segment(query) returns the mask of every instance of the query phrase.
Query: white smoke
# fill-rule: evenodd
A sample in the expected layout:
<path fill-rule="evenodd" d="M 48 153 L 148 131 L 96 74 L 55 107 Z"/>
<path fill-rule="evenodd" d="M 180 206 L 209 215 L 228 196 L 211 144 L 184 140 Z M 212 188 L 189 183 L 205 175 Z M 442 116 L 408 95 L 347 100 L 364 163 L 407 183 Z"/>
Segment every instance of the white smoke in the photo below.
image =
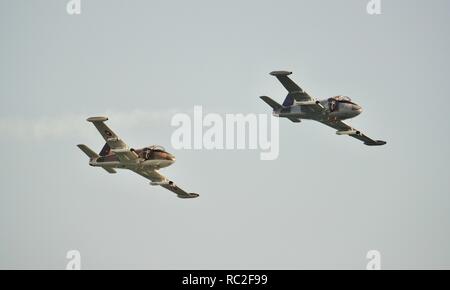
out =
<path fill-rule="evenodd" d="M 9 138 L 26 139 L 41 140 L 51 138 L 74 137 L 83 137 L 90 136 L 97 133 L 88 129 L 86 119 L 91 115 L 77 114 L 62 114 L 64 115 L 49 116 L 31 117 L 13 116 L 0 118 L 0 135 L 2 139 Z M 134 110 L 129 112 L 121 112 L 107 111 L 99 115 L 108 116 L 112 121 L 115 128 L 119 127 L 125 129 L 136 127 L 159 127 L 163 121 L 169 125 L 172 115 L 178 112 L 177 110 L 170 110 L 163 112 L 161 111 L 153 112 L 141 110 Z"/>

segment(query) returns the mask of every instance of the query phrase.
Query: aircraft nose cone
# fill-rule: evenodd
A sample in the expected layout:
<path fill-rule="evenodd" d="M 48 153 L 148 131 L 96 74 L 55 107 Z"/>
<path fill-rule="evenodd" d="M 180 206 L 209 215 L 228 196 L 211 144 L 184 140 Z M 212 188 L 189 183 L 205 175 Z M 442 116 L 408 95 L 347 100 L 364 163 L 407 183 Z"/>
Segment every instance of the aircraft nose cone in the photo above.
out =
<path fill-rule="evenodd" d="M 358 113 L 359 114 L 363 111 L 362 107 L 358 105 L 356 105 L 356 104 L 352 106 L 352 110 Z"/>

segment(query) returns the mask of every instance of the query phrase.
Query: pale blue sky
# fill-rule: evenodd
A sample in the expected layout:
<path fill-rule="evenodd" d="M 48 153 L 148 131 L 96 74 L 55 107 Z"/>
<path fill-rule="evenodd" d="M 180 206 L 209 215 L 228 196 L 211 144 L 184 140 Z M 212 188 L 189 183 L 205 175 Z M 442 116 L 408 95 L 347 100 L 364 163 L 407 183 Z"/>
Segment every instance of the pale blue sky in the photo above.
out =
<path fill-rule="evenodd" d="M 3 165 L 0 169 L 0 268 L 65 268 L 67 250 L 78 249 L 82 254 L 82 268 L 135 268 L 158 269 L 194 268 L 283 269 L 325 268 L 365 268 L 367 250 L 376 249 L 382 253 L 382 268 L 450 268 L 450 182 L 447 165 L 450 155 L 449 123 L 450 2 L 445 0 L 423 1 L 382 1 L 383 15 L 368 16 L 364 0 L 278 1 L 156 1 L 82 0 L 82 15 L 67 16 L 64 1 L 0 0 L 0 155 Z M 203 105 L 205 112 L 266 113 L 271 109 L 257 97 L 268 95 L 281 102 L 286 94 L 282 86 L 267 73 L 277 69 L 291 70 L 293 79 L 311 94 L 322 98 L 344 93 L 364 107 L 364 113 L 349 122 L 370 135 L 388 142 L 384 147 L 367 147 L 353 139 L 335 135 L 334 130 L 312 122 L 293 123 L 280 119 L 280 158 L 275 161 L 260 161 L 258 151 L 207 151 L 173 150 L 170 146 L 170 119 L 174 111 L 191 112 L 194 105 Z M 84 143 L 99 151 L 103 143 L 93 126 L 84 120 L 91 115 L 109 115 L 109 125 L 132 147 L 161 144 L 177 156 L 177 164 L 161 171 L 183 187 L 202 194 L 197 200 L 180 200 L 165 190 L 149 186 L 147 180 L 130 172 L 109 175 L 101 169 L 88 167 L 87 158 L 74 145 Z"/>

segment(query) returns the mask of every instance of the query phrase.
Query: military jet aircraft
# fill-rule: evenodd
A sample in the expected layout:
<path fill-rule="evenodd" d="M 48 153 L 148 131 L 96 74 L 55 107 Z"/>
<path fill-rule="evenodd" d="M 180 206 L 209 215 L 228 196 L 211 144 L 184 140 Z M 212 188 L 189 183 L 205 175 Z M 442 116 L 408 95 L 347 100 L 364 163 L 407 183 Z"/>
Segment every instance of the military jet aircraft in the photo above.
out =
<path fill-rule="evenodd" d="M 347 135 L 360 140 L 366 145 L 373 146 L 377 146 L 386 144 L 386 142 L 381 140 L 374 140 L 365 135 L 360 131 L 344 123 L 342 120 L 349 119 L 358 116 L 362 111 L 362 107 L 351 101 L 350 97 L 342 96 L 338 96 L 322 100 L 317 100 L 307 93 L 288 77 L 293 72 L 281 71 L 275 71 L 270 74 L 276 77 L 289 92 L 282 105 L 279 104 L 268 96 L 260 96 L 261 99 L 273 108 L 273 115 L 277 117 L 283 117 L 297 123 L 304 119 L 314 120 L 320 122 L 337 130 L 336 135 Z"/>
<path fill-rule="evenodd" d="M 175 157 L 171 154 L 165 151 L 163 147 L 154 145 L 140 149 L 129 148 L 104 122 L 109 119 L 106 117 L 92 117 L 87 119 L 88 122 L 92 122 L 98 130 L 106 142 L 103 148 L 99 154 L 96 153 L 84 144 L 76 145 L 90 158 L 89 165 L 102 168 L 111 173 L 116 173 L 116 169 L 128 169 L 150 180 L 150 185 L 161 186 L 173 192 L 180 198 L 195 198 L 199 196 L 197 193 L 189 193 L 180 188 L 158 172 L 159 169 L 172 165 L 175 161 Z"/>

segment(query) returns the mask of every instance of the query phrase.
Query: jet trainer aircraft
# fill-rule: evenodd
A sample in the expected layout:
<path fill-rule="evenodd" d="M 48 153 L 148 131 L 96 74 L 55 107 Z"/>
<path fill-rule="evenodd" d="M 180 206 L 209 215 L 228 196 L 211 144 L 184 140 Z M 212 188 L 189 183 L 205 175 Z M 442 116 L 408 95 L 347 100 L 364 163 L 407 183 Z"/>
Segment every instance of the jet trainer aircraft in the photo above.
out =
<path fill-rule="evenodd" d="M 82 144 L 76 145 L 90 158 L 89 165 L 97 167 L 101 167 L 110 173 L 116 173 L 116 168 L 128 169 L 150 180 L 150 184 L 155 186 L 159 185 L 173 192 L 180 198 L 195 198 L 199 196 L 197 193 L 190 193 L 186 192 L 158 172 L 159 169 L 172 165 L 175 161 L 175 157 L 171 154 L 165 151 L 163 147 L 154 145 L 141 149 L 134 149 L 130 148 L 109 128 L 103 123 L 109 119 L 106 117 L 92 117 L 87 119 L 88 122 L 92 122 L 105 140 L 106 143 L 100 153 L 98 154 L 85 145 Z"/>
<path fill-rule="evenodd" d="M 362 113 L 362 108 L 351 100 L 348 96 L 338 96 L 322 100 L 317 100 L 307 93 L 288 77 L 293 72 L 281 71 L 275 71 L 270 74 L 276 77 L 289 92 L 282 105 L 279 104 L 268 96 L 260 96 L 261 99 L 273 108 L 273 115 L 277 117 L 284 117 L 294 122 L 301 122 L 301 119 L 306 119 L 318 121 L 337 130 L 336 135 L 348 135 L 359 140 L 364 142 L 365 145 L 374 146 L 384 145 L 387 142 L 380 140 L 374 140 L 341 121 L 343 120 L 353 118 Z"/>

